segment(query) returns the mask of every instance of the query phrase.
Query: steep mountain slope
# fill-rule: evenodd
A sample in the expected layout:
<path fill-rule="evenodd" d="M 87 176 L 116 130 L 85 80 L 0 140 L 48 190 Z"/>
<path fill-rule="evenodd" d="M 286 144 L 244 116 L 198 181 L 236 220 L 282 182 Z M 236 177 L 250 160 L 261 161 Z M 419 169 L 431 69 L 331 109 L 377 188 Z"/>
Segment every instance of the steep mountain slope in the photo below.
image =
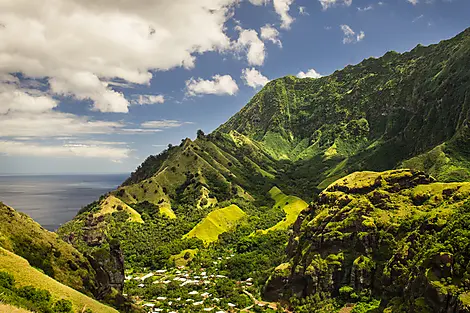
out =
<path fill-rule="evenodd" d="M 375 227 L 386 240 L 395 235 L 409 236 L 409 230 L 399 228 L 419 224 L 415 218 L 444 220 L 459 217 L 456 213 L 466 197 L 466 184 L 443 185 L 431 184 L 432 179 L 424 174 L 431 174 L 443 182 L 461 182 L 470 180 L 469 117 L 470 111 L 470 28 L 452 39 L 427 47 L 419 45 L 411 51 L 401 54 L 392 51 L 379 58 L 371 58 L 318 79 L 289 76 L 271 81 L 238 113 L 208 136 L 199 131 L 195 140 L 185 139 L 177 146 L 171 146 L 159 155 L 150 157 L 117 189 L 81 210 L 74 220 L 61 227 L 59 234 L 78 249 L 102 260 L 113 284 L 122 284 L 122 271 L 114 272 L 116 256 L 108 263 L 109 247 L 121 244 L 128 269 L 170 267 L 183 251 L 198 251 L 195 260 L 202 260 L 206 252 L 210 255 L 226 243 L 246 258 L 265 267 L 257 277 L 261 280 L 272 264 L 272 258 L 263 258 L 256 249 L 262 246 L 272 256 L 282 249 L 281 238 L 286 235 L 301 210 L 313 199 L 320 211 L 308 213 L 314 225 L 315 213 L 325 226 L 331 205 L 338 229 L 326 232 L 326 238 L 347 249 L 361 240 L 369 240 L 366 229 Z M 323 255 L 317 262 L 328 279 L 318 278 L 319 292 L 298 292 L 292 284 L 287 287 L 286 297 L 280 296 L 276 286 L 276 275 L 272 279 L 273 297 L 287 300 L 288 295 L 306 296 L 312 294 L 322 299 L 336 297 L 344 283 L 334 281 L 338 272 L 330 271 L 329 262 L 341 266 L 387 266 L 377 253 L 391 262 L 390 250 L 397 249 L 407 250 L 410 246 L 382 241 L 360 255 L 354 255 L 344 263 L 337 251 L 333 251 L 331 260 Z M 305 255 L 306 261 L 323 242 L 324 236 L 320 235 L 319 242 L 306 230 L 314 226 L 300 224 L 305 216 L 301 215 L 294 228 L 306 250 L 296 250 L 293 238 L 289 248 L 301 258 Z M 403 295 L 401 290 L 422 276 L 420 271 L 393 278 L 398 285 L 391 284 L 392 291 L 377 290 L 372 283 L 365 288 L 387 302 L 395 296 Z M 246 214 L 234 227 L 223 227 L 210 223 L 201 231 L 197 226 L 220 208 L 233 208 L 227 216 Z M 424 171 L 419 174 L 405 170 L 383 174 L 384 183 L 374 181 L 382 174 L 369 173 L 350 176 L 333 192 L 330 185 L 338 179 L 356 171 L 381 171 L 404 167 Z M 282 271 L 298 268 L 296 261 L 280 266 L 281 278 L 292 279 Z M 396 306 L 415 307 L 421 298 L 407 295 L 406 302 Z M 238 267 L 255 269 L 240 257 L 234 257 Z M 444 193 L 439 197 L 439 188 L 452 189 L 450 201 Z M 423 226 L 425 235 L 437 242 L 446 240 L 427 233 L 427 226 Z M 276 239 L 277 246 L 265 247 L 267 237 Z M 454 302 L 462 287 L 455 283 L 459 291 L 446 298 Z M 233 274 L 234 278 L 248 278 L 248 269 L 241 274 Z M 419 191 L 418 185 L 432 186 L 431 190 Z M 353 198 L 357 211 L 346 203 Z M 185 236 L 193 230 L 202 236 Z M 423 278 L 417 284 L 422 287 L 425 281 L 436 281 Z M 379 269 L 379 274 L 386 277 L 386 270 Z M 336 210 L 344 209 L 344 214 L 336 215 Z M 333 289 L 323 286 L 333 281 Z M 427 307 L 435 308 L 434 304 L 426 302 Z M 317 194 L 328 187 L 319 198 Z"/>
<path fill-rule="evenodd" d="M 123 287 L 124 268 L 121 251 L 118 245 L 102 247 L 99 254 L 82 253 L 71 245 L 63 240 L 55 233 L 46 230 L 28 216 L 9 207 L 0 202 L 0 247 L 26 259 L 32 267 L 38 268 L 53 279 L 84 294 L 117 306 L 127 307 L 127 302 L 120 294 Z M 108 271 L 106 267 L 112 267 L 113 271 Z"/>
<path fill-rule="evenodd" d="M 26 215 L 16 211 L 0 202 L 0 247 L 4 248 L 27 259 L 32 266 L 39 268 L 45 273 L 58 281 L 74 288 L 82 292 L 89 294 L 95 293 L 98 288 L 94 271 L 89 262 L 81 253 L 70 245 L 59 239 L 56 234 L 48 231 L 43 228 Z"/>
<path fill-rule="evenodd" d="M 49 291 L 53 299 L 58 300 L 64 299 L 70 301 L 74 312 L 81 312 L 88 309 L 98 313 L 117 313 L 116 310 L 101 303 L 67 286 L 62 284 L 34 268 L 23 258 L 0 247 L 0 271 L 4 271 L 12 275 L 16 282 L 17 287 L 31 286 L 43 290 Z M 0 312 L 15 312 L 13 308 L 0 305 Z M 22 312 L 20 309 L 18 312 Z"/>
<path fill-rule="evenodd" d="M 296 223 L 287 249 L 290 260 L 277 268 L 264 289 L 267 299 L 284 299 L 296 303 L 295 298 L 314 296 L 303 309 L 320 308 L 324 300 L 337 297 L 346 303 L 359 301 L 373 297 L 381 300 L 380 308 L 388 312 L 468 312 L 470 304 L 467 299 L 469 270 L 467 265 L 470 260 L 470 234 L 468 226 L 470 214 L 470 183 L 439 183 L 425 174 L 408 170 L 397 170 L 385 172 L 357 172 L 337 181 L 324 190 L 310 208 L 302 213 Z M 302 313 L 302 305 L 297 310 Z"/>
<path fill-rule="evenodd" d="M 316 79 L 289 76 L 271 81 L 240 111 L 210 135 L 200 134 L 194 142 L 186 138 L 179 147 L 173 147 L 160 155 L 149 157 L 125 183 L 116 195 L 127 203 L 147 201 L 167 208 L 172 206 L 172 201 L 201 205 L 201 201 L 206 205 L 240 196 L 264 197 L 271 186 L 278 185 L 286 192 L 293 193 L 308 199 L 340 177 L 358 170 L 383 170 L 404 166 L 425 170 L 445 181 L 462 181 L 470 178 L 468 142 L 468 119 L 470 104 L 470 29 L 449 40 L 427 47 L 419 45 L 411 51 L 403 54 L 390 52 L 379 58 L 370 58 L 356 65 L 349 66 L 328 76 Z M 438 157 L 433 149 L 441 145 Z M 407 160 L 420 155 L 419 159 Z M 270 185 L 268 189 L 259 187 Z"/>

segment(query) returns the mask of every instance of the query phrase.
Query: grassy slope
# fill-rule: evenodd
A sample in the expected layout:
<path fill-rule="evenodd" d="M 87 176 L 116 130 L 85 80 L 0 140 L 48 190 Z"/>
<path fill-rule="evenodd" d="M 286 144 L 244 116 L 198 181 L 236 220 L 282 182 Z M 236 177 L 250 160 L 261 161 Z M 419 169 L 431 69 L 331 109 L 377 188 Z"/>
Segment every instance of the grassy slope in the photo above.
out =
<path fill-rule="evenodd" d="M 6 304 L 1 304 L 0 302 L 0 313 L 32 313 L 29 311 L 24 309 L 11 306 Z"/>
<path fill-rule="evenodd" d="M 13 275 L 18 285 L 23 286 L 31 285 L 37 288 L 48 290 L 52 295 L 54 299 L 65 299 L 71 301 L 76 312 L 80 312 L 84 308 L 90 308 L 93 312 L 106 313 L 116 313 L 117 311 L 109 307 L 104 305 L 93 299 L 71 288 L 60 283 L 30 266 L 30 264 L 24 259 L 0 247 L 0 270 L 5 271 Z"/>
<path fill-rule="evenodd" d="M 57 234 L 46 230 L 28 216 L 0 203 L 0 246 L 25 258 L 34 266 L 41 269 L 46 273 L 58 281 L 81 291 L 85 291 L 89 292 L 94 282 L 94 273 L 89 263 L 85 257 L 71 245 L 58 238 Z M 86 285 L 83 281 L 89 281 L 91 285 Z"/>
<path fill-rule="evenodd" d="M 278 187 L 273 187 L 269 193 L 271 197 L 276 201 L 274 206 L 283 210 L 286 214 L 286 218 L 276 224 L 268 229 L 263 231 L 265 233 L 269 231 L 278 230 L 285 230 L 295 222 L 297 218 L 301 211 L 308 207 L 307 203 L 301 199 L 295 196 L 291 196 L 284 194 Z"/>
<path fill-rule="evenodd" d="M 121 200 L 112 195 L 111 195 L 106 198 L 107 199 L 102 200 L 100 204 L 101 208 L 97 215 L 112 214 L 113 212 L 117 212 L 119 206 L 130 215 L 129 220 L 127 221 L 133 222 L 144 223 L 139 213 L 125 203 Z"/>
<path fill-rule="evenodd" d="M 205 218 L 188 233 L 184 236 L 185 238 L 192 237 L 196 237 L 204 241 L 205 244 L 207 244 L 218 240 L 219 235 L 232 229 L 236 226 L 237 222 L 241 219 L 246 215 L 238 206 L 234 205 L 230 205 L 230 206 L 223 208 L 215 210 L 208 214 L 206 218 Z"/>

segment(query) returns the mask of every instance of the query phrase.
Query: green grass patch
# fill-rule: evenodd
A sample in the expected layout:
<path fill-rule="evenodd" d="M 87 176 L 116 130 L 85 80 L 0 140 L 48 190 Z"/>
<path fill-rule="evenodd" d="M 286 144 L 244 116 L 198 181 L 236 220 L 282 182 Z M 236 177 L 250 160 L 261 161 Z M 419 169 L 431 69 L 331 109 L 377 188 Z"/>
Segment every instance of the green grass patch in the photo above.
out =
<path fill-rule="evenodd" d="M 188 238 L 195 237 L 200 239 L 206 244 L 217 241 L 220 234 L 224 233 L 234 228 L 238 224 L 239 220 L 246 216 L 246 213 L 240 209 L 237 205 L 232 205 L 227 207 L 215 210 L 210 213 L 186 235 L 182 238 Z"/>
<path fill-rule="evenodd" d="M 295 196 L 290 196 L 285 194 L 277 187 L 273 187 L 269 192 L 272 199 L 276 201 L 274 207 L 281 209 L 286 213 L 286 217 L 275 225 L 263 231 L 265 233 L 275 230 L 285 230 L 295 222 L 297 218 L 301 211 L 308 207 L 307 203 L 301 199 Z"/>
<path fill-rule="evenodd" d="M 110 195 L 100 203 L 101 210 L 96 214 L 100 215 L 111 214 L 118 211 L 123 211 L 127 212 L 130 216 L 128 220 L 130 222 L 145 223 L 142 219 L 140 214 L 121 200 L 114 196 Z"/>

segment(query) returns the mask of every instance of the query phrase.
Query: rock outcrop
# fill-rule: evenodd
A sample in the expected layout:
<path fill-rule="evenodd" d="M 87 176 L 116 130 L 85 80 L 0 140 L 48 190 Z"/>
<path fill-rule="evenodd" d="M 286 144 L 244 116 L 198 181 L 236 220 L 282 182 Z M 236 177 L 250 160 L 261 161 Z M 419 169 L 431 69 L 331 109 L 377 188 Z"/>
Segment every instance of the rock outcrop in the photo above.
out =
<path fill-rule="evenodd" d="M 396 170 L 385 172 L 357 172 L 337 181 L 324 190 L 316 201 L 299 216 L 286 250 L 290 261 L 277 267 L 265 287 L 264 294 L 267 299 L 288 301 L 292 298 L 303 298 L 313 295 L 320 301 L 328 298 L 339 297 L 347 302 L 355 302 L 363 298 L 379 298 L 384 309 L 389 308 L 394 312 L 400 312 L 401 308 L 406 308 L 405 312 L 468 312 L 466 292 L 470 282 L 467 270 L 470 255 L 466 249 L 470 248 L 470 233 L 466 225 L 470 216 L 470 210 L 465 203 L 470 196 L 470 183 L 436 183 L 433 178 L 422 173 L 409 170 Z"/>

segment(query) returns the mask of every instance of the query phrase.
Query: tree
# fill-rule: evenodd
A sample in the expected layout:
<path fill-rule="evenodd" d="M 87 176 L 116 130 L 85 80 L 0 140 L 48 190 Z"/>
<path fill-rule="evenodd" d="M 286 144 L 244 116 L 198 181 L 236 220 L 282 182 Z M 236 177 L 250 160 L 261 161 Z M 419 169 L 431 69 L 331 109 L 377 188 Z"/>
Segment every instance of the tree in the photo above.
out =
<path fill-rule="evenodd" d="M 200 129 L 198 130 L 197 131 L 197 138 L 200 139 L 204 139 L 205 137 L 205 133 Z"/>

